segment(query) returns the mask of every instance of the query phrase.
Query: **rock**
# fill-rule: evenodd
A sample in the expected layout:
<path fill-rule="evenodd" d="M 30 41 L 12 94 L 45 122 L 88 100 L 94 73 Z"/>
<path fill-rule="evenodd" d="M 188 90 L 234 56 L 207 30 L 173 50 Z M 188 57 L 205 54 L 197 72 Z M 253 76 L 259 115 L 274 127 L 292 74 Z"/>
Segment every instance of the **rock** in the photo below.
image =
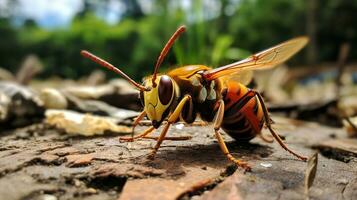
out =
<path fill-rule="evenodd" d="M 117 135 L 102 135 L 94 137 L 63 137 L 63 131 L 51 128 L 36 130 L 39 134 L 35 137 L 20 139 L 16 136 L 16 132 L 26 132 L 30 127 L 9 131 L 0 138 L 0 195 L 2 199 L 34 199 L 45 194 L 53 195 L 60 199 L 89 199 L 93 200 L 112 199 L 196 199 L 245 199 L 249 200 L 264 199 L 304 199 L 304 176 L 306 169 L 306 163 L 295 158 L 281 147 L 277 142 L 267 144 L 258 137 L 247 143 L 234 142 L 227 134 L 222 134 L 233 157 L 248 162 L 252 168 L 252 172 L 247 172 L 234 166 L 221 151 L 215 138 L 212 126 L 201 126 L 190 125 L 180 128 L 172 127 L 167 135 L 171 137 L 186 135 L 192 136 L 192 140 L 180 141 L 164 141 L 154 160 L 148 160 L 147 155 L 152 151 L 152 147 L 156 144 L 156 140 L 139 139 L 129 143 L 119 143 Z M 310 199 L 356 199 L 357 183 L 356 154 L 349 154 L 349 162 L 341 162 L 339 153 L 334 157 L 320 149 L 316 176 L 313 185 L 309 188 Z M 329 135 L 334 134 L 336 140 L 344 140 L 348 137 L 343 129 L 323 126 L 317 124 L 277 117 L 272 115 L 275 122 L 274 129 L 284 138 L 284 142 L 293 150 L 306 156 L 312 155 L 316 151 L 312 146 L 322 144 L 332 146 L 330 142 L 326 142 L 332 139 Z M 340 148 L 344 147 L 351 151 L 354 147 L 354 139 L 348 138 L 349 143 L 345 141 L 333 145 Z M 148 128 L 139 126 L 136 135 Z M 151 135 L 157 137 L 162 129 L 160 128 Z M 262 133 L 267 134 L 265 128 Z"/>
<path fill-rule="evenodd" d="M 90 164 L 93 158 L 93 154 L 77 154 L 73 155 L 66 155 L 67 163 L 66 165 L 69 167 L 76 167 L 85 166 Z"/>
<path fill-rule="evenodd" d="M 6 95 L 4 93 L 0 92 L 0 122 L 3 121 L 5 121 L 8 117 L 9 103 L 10 105 L 10 98 Z"/>
<path fill-rule="evenodd" d="M 41 90 L 40 96 L 43 102 L 44 102 L 44 106 L 48 109 L 67 109 L 77 111 L 84 113 L 90 113 L 99 115 L 108 116 L 122 120 L 131 119 L 137 116 L 140 113 L 133 111 L 124 109 L 120 109 L 98 100 L 94 100 L 84 99 L 78 97 L 67 92 L 51 88 L 46 88 Z"/>
<path fill-rule="evenodd" d="M 96 100 L 89 100 L 77 98 L 77 97 L 67 93 L 63 93 L 67 99 L 69 106 L 68 104 L 68 109 L 86 113 L 92 113 L 94 114 L 108 116 L 122 120 L 131 119 L 139 115 L 139 113 L 131 110 L 121 109 L 110 105 L 104 102 Z"/>
<path fill-rule="evenodd" d="M 139 166 L 141 165 L 136 166 L 131 164 L 105 164 L 95 168 L 92 173 L 92 176 L 100 178 L 113 177 L 125 177 L 138 178 L 153 177 L 157 177 L 161 176 L 165 174 L 165 170 L 161 170 L 150 167 L 144 166 Z"/>
<path fill-rule="evenodd" d="M 44 103 L 45 108 L 50 109 L 65 109 L 68 107 L 68 103 L 67 100 L 63 94 L 59 91 L 55 89 L 49 88 L 44 88 L 46 89 L 42 89 L 40 93 L 40 97 L 41 99 Z"/>
<path fill-rule="evenodd" d="M 211 168 L 207 171 L 208 170 L 204 171 L 200 169 L 190 168 L 186 168 L 187 174 L 183 177 L 178 179 L 172 180 L 159 179 L 159 178 L 142 179 L 128 180 L 123 189 L 123 192 L 118 200 L 143 199 L 159 200 L 161 199 L 170 200 L 174 200 L 182 198 L 187 193 L 189 193 L 195 190 L 203 189 L 204 187 L 214 183 L 220 175 L 219 170 Z"/>
<path fill-rule="evenodd" d="M 39 97 L 36 92 L 35 92 L 29 88 L 22 86 L 12 82 L 0 81 L 0 91 L 2 98 L 2 102 L 5 102 L 5 103 L 1 103 L 2 110 L 7 110 L 7 114 L 0 122 L 10 122 L 5 125 L 7 126 L 11 126 L 13 127 L 25 125 L 31 123 L 38 117 L 43 116 L 44 111 L 43 102 Z M 7 99 L 6 98 L 10 99 L 10 103 L 6 103 Z"/>
<path fill-rule="evenodd" d="M 108 85 L 92 86 L 83 86 L 69 87 L 64 89 L 63 91 L 81 99 L 101 99 L 99 98 L 105 95 L 112 94 L 113 94 L 116 92 L 116 88 L 114 86 L 110 85 L 106 84 Z"/>
<path fill-rule="evenodd" d="M 80 99 L 91 100 L 96 100 L 104 102 L 116 107 L 133 110 L 140 110 L 141 106 L 140 101 L 138 97 L 138 91 L 134 89 L 131 85 L 124 80 L 120 79 L 116 79 L 109 82 L 109 84 L 94 86 L 86 86 L 68 87 L 62 90 L 63 92 L 71 95 Z"/>

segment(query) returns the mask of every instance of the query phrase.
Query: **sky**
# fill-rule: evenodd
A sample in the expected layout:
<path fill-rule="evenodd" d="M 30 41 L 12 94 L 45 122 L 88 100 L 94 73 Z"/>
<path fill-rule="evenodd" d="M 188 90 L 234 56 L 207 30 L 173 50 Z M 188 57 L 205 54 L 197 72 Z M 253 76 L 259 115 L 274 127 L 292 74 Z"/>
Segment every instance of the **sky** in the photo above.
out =
<path fill-rule="evenodd" d="M 20 0 L 19 11 L 17 12 L 26 17 L 31 18 L 35 20 L 39 25 L 46 27 L 64 26 L 68 24 L 76 13 L 83 7 L 82 1 L 78 0 L 52 0 L 48 1 L 40 0 Z"/>
<path fill-rule="evenodd" d="M 14 14 L 19 17 L 14 23 L 21 24 L 24 19 L 32 19 L 36 21 L 39 25 L 46 28 L 63 27 L 67 26 L 71 21 L 75 14 L 83 8 L 83 0 L 18 0 L 19 4 Z M 124 10 L 123 6 L 117 1 L 111 1 L 108 7 L 110 8 L 108 12 L 103 13 L 99 12 L 97 13 L 100 17 L 104 18 L 107 22 L 112 24 L 118 22 L 120 15 Z M 5 5 L 5 0 L 0 0 L 0 7 Z"/>
<path fill-rule="evenodd" d="M 83 0 L 17 0 L 18 2 L 17 9 L 12 13 L 16 17 L 14 21 L 16 25 L 21 25 L 25 19 L 32 19 L 36 21 L 39 26 L 46 28 L 50 28 L 65 27 L 69 25 L 73 18 L 79 11 L 83 9 Z M 113 0 L 108 0 L 109 4 L 104 9 L 96 11 L 96 14 L 110 24 L 114 24 L 121 20 L 121 16 L 125 11 L 125 5 L 121 1 Z M 207 19 L 216 17 L 220 10 L 220 5 L 219 1 L 203 0 L 202 2 L 206 10 L 210 10 L 210 12 L 203 12 L 203 18 Z M 175 0 L 170 2 L 172 7 L 180 7 L 185 10 L 189 10 L 192 5 L 192 0 L 183 0 L 177 1 Z M 144 13 L 148 13 L 152 11 L 153 7 L 153 0 L 138 0 Z M 13 0 L 0 0 L 0 9 L 6 5 L 6 2 L 10 2 Z M 188 21 L 195 21 L 194 16 L 187 15 Z M 240 1 L 238 0 L 230 0 L 233 2 Z M 0 12 L 0 16 L 5 14 Z"/>

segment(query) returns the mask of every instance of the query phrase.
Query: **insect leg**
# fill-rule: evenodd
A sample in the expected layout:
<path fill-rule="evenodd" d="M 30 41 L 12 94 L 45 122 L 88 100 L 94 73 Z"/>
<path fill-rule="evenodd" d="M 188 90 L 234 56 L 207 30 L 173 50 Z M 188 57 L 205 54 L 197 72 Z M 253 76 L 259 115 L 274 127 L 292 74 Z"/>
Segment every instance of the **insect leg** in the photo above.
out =
<path fill-rule="evenodd" d="M 204 121 L 195 121 L 190 125 L 193 126 L 206 126 L 210 123 L 208 123 Z"/>
<path fill-rule="evenodd" d="M 194 121 L 196 117 L 196 114 L 194 110 L 193 109 L 193 103 L 191 98 L 190 100 L 188 100 L 186 104 L 185 104 L 183 108 L 180 112 L 180 114 L 184 122 L 185 121 L 186 123 L 190 123 Z M 190 136 L 179 136 L 177 137 L 165 137 L 164 140 L 177 140 L 175 141 L 189 140 L 193 138 Z M 143 138 L 157 140 L 160 138 L 156 136 L 146 136 Z"/>
<path fill-rule="evenodd" d="M 120 137 L 119 140 L 121 142 L 132 142 L 136 139 L 145 137 L 146 136 L 151 133 L 152 133 L 153 129 L 154 130 L 156 129 L 152 126 L 151 126 L 142 133 L 136 136 L 132 137 Z"/>
<path fill-rule="evenodd" d="M 193 138 L 190 136 L 179 136 L 177 137 L 165 137 L 164 140 L 168 140 L 177 141 L 189 140 Z M 144 136 L 143 138 L 148 139 L 157 140 L 160 138 L 156 136 Z"/>
<path fill-rule="evenodd" d="M 144 111 L 142 111 L 135 120 L 133 124 L 131 137 L 134 138 L 134 132 L 135 128 L 146 115 L 146 112 Z"/>
<path fill-rule="evenodd" d="M 268 138 L 268 137 L 263 135 L 261 131 L 258 135 L 262 140 L 268 143 L 272 143 L 273 141 L 273 139 L 272 138 Z"/>
<path fill-rule="evenodd" d="M 132 137 L 120 137 L 119 140 L 121 142 L 132 142 L 136 139 L 142 138 L 149 139 L 158 140 L 159 137 L 155 136 L 148 136 L 155 128 L 151 126 L 151 127 L 147 129 L 142 133 L 136 136 Z M 189 140 L 193 138 L 190 136 L 181 136 L 179 137 L 165 137 L 164 140 L 171 140 L 176 141 Z"/>
<path fill-rule="evenodd" d="M 166 123 L 161 133 L 153 150 L 149 155 L 148 157 L 149 159 L 153 159 L 154 158 L 157 151 L 160 148 L 161 144 L 165 138 L 166 135 L 170 126 L 178 119 L 183 108 L 187 101 L 189 101 L 193 98 L 191 96 L 187 95 L 180 101 L 180 102 L 175 109 L 173 113 L 169 116 L 168 121 L 167 125 Z"/>
<path fill-rule="evenodd" d="M 240 160 L 233 157 L 229 151 L 221 134 L 219 131 L 220 128 L 223 120 L 224 114 L 224 102 L 225 101 L 221 100 L 219 102 L 219 107 L 214 120 L 214 127 L 215 135 L 218 141 L 220 147 L 223 152 L 227 157 L 227 158 L 235 163 L 240 167 L 244 168 L 247 171 L 251 171 L 251 167 L 245 162 Z"/>
<path fill-rule="evenodd" d="M 272 121 L 270 119 L 268 111 L 266 106 L 260 93 L 256 92 L 255 92 L 262 106 L 263 111 L 264 115 L 265 122 L 267 127 L 273 136 L 275 138 L 282 148 L 284 148 L 284 149 L 298 158 L 304 161 L 308 160 L 307 159 L 307 157 L 303 156 L 300 155 L 296 153 L 289 149 L 286 145 L 282 140 L 278 134 L 272 129 L 271 125 Z"/>

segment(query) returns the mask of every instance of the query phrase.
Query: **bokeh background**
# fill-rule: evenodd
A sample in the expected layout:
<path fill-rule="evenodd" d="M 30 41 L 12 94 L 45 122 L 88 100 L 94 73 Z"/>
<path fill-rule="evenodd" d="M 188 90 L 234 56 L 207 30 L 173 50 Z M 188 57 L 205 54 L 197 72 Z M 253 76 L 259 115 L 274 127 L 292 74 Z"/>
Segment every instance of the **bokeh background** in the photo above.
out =
<path fill-rule="evenodd" d="M 142 76 L 150 74 L 157 57 L 164 44 L 179 25 L 185 24 L 188 29 L 184 35 L 177 43 L 162 68 L 167 68 L 187 64 L 205 64 L 214 67 L 232 62 L 253 53 L 298 35 L 308 35 L 311 40 L 307 48 L 301 53 L 289 62 L 289 66 L 305 66 L 310 67 L 319 63 L 336 61 L 341 44 L 347 43 L 352 47 L 349 56 L 349 61 L 353 61 L 357 54 L 353 44 L 357 44 L 357 0 L 327 0 L 323 1 L 313 0 L 306 1 L 298 0 L 203 0 L 188 1 L 163 0 L 58 0 L 0 0 L 0 66 L 15 73 L 27 55 L 36 55 L 45 67 L 39 77 L 44 78 L 54 76 L 76 79 L 87 75 L 98 66 L 79 56 L 80 49 L 87 49 L 104 58 L 122 69 L 135 79 L 140 80 Z M 115 76 L 109 72 L 108 76 Z"/>

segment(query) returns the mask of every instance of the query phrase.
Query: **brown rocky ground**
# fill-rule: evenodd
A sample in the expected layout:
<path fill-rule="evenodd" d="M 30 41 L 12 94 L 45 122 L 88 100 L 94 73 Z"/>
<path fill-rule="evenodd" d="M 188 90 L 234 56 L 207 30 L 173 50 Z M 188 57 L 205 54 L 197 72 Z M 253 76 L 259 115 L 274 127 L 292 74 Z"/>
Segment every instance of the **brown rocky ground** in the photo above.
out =
<path fill-rule="evenodd" d="M 254 139 L 248 144 L 239 144 L 226 136 L 226 141 L 233 155 L 249 162 L 253 170 L 247 173 L 228 162 L 220 150 L 210 126 L 195 126 L 182 128 L 174 125 L 170 130 L 169 135 L 188 135 L 194 138 L 188 141 L 165 141 L 158 153 L 155 160 L 149 162 L 146 158 L 155 142 L 150 140 L 138 140 L 132 143 L 119 143 L 117 135 L 111 135 L 91 137 L 75 137 L 66 135 L 63 131 L 50 128 L 43 124 L 37 124 L 23 128 L 1 132 L 0 140 L 0 193 L 1 199 L 44 199 L 48 200 L 59 199 L 196 199 L 304 199 L 304 176 L 307 164 L 294 158 L 280 147 L 276 142 L 271 144 L 265 143 L 258 138 Z M 316 149 L 320 152 L 316 178 L 310 192 L 310 199 L 357 199 L 357 139 L 348 139 L 344 130 L 322 126 L 315 123 L 307 123 L 280 118 L 276 118 L 275 127 L 284 138 L 289 147 L 310 157 Z M 137 130 L 144 130 L 143 126 Z"/>

